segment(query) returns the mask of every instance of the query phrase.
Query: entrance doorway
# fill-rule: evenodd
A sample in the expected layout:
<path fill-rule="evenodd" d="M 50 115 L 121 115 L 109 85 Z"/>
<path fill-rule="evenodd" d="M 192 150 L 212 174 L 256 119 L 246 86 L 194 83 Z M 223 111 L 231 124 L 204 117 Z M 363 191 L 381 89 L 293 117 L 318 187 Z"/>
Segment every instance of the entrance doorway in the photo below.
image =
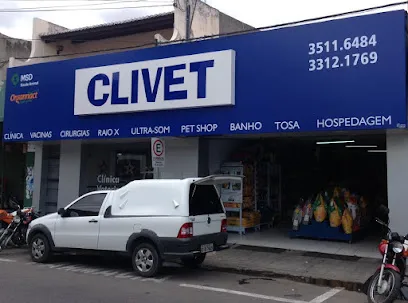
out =
<path fill-rule="evenodd" d="M 368 133 L 362 134 L 348 133 L 339 135 L 334 134 L 275 137 L 216 139 L 226 142 L 231 141 L 231 149 L 224 158 L 222 165 L 240 164 L 245 175 L 242 192 L 242 219 L 238 221 L 239 212 L 231 210 L 232 203 L 228 200 L 227 215 L 232 226 L 231 230 L 244 230 L 242 234 L 230 232 L 230 242 L 237 243 L 293 249 L 321 251 L 325 249 L 330 253 L 341 252 L 345 254 L 376 255 L 376 243 L 381 237 L 381 229 L 373 219 L 377 214 L 378 205 L 387 205 L 386 135 L 382 133 Z M 305 215 L 307 206 L 311 207 L 306 224 Z M 235 228 L 237 224 L 244 224 L 243 228 Z M 322 242 L 317 240 L 335 240 L 330 242 Z M 294 227 L 296 215 L 298 226 Z"/>

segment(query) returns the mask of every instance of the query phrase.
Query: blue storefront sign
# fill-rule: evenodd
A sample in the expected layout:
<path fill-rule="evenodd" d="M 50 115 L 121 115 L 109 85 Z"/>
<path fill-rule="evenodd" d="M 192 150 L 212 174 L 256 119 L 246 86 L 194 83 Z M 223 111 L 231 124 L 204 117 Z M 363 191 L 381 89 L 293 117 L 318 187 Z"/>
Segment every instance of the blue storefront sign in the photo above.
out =
<path fill-rule="evenodd" d="M 405 10 L 382 13 L 202 41 L 53 62 L 8 69 L 4 127 L 4 140 L 10 141 L 177 136 L 195 136 L 233 134 L 362 130 L 407 128 Z"/>

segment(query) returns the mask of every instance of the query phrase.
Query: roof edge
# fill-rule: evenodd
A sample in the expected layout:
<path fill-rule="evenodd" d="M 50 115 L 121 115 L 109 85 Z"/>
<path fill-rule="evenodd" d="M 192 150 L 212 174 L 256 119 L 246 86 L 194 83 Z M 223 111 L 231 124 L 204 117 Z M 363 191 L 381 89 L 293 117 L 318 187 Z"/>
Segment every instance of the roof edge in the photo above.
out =
<path fill-rule="evenodd" d="M 117 30 L 125 28 L 129 28 L 132 26 L 145 26 L 151 24 L 154 31 L 156 26 L 158 29 L 162 29 L 163 25 L 174 25 L 174 12 L 167 12 L 167 13 L 145 16 L 140 18 L 127 20 L 118 22 L 114 22 L 92 26 L 74 29 L 70 29 L 56 33 L 44 33 L 39 35 L 41 39 L 46 42 L 52 42 L 52 40 L 58 41 L 79 38 L 87 35 L 96 33 L 101 34 L 100 39 L 104 39 L 103 37 L 103 33 L 107 33 L 107 39 L 109 35 L 108 32 L 113 32 Z M 135 28 L 134 34 L 135 33 L 146 31 L 146 29 L 139 29 Z M 119 32 L 117 36 L 121 36 Z"/>

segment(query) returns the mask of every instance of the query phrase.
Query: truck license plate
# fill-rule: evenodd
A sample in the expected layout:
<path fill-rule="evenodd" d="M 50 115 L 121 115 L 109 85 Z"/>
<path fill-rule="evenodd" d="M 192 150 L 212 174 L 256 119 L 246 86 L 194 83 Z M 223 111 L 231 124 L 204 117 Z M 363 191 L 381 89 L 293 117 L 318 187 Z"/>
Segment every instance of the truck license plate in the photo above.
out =
<path fill-rule="evenodd" d="M 212 252 L 214 249 L 214 245 L 212 242 L 211 244 L 207 244 L 201 245 L 201 253 L 205 253 Z"/>

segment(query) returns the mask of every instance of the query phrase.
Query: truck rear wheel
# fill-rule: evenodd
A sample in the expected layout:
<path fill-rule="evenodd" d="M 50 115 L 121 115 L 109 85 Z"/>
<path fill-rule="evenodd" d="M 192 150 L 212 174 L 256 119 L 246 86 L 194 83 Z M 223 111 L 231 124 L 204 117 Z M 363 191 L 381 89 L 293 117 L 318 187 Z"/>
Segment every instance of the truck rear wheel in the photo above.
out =
<path fill-rule="evenodd" d="M 137 274 L 143 277 L 152 277 L 156 276 L 161 267 L 161 260 L 157 251 L 155 247 L 149 243 L 142 243 L 137 245 L 133 252 L 132 257 L 132 261 L 133 267 Z"/>

